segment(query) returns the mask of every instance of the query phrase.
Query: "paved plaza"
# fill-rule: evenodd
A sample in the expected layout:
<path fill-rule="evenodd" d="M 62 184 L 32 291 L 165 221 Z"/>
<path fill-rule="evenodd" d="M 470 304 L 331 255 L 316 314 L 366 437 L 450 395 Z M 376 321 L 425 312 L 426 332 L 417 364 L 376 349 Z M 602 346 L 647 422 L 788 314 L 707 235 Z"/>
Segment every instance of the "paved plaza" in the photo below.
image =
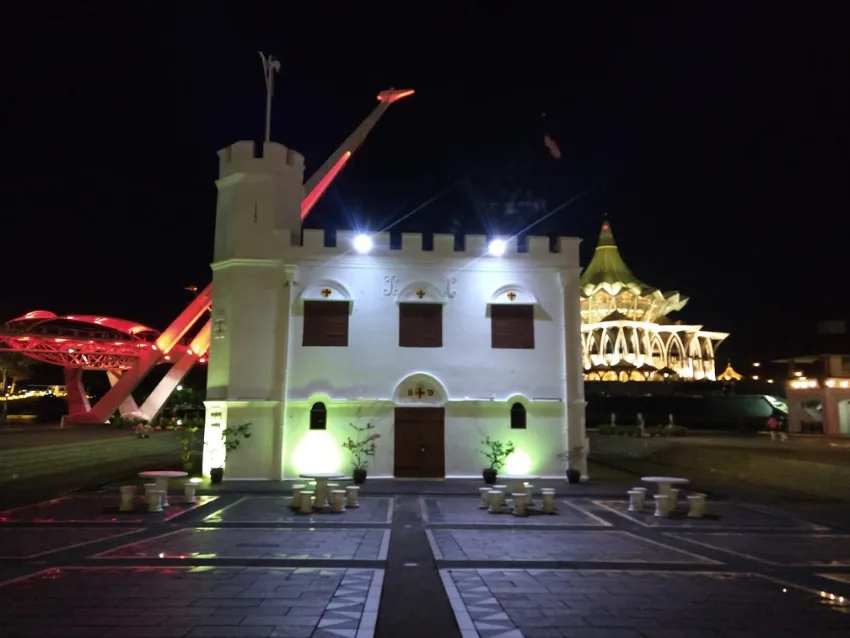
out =
<path fill-rule="evenodd" d="M 850 515 L 839 508 L 823 519 L 774 506 L 710 499 L 706 519 L 687 519 L 684 502 L 671 518 L 656 518 L 649 504 L 643 512 L 629 512 L 624 486 L 572 486 L 558 482 L 555 514 L 519 517 L 480 510 L 475 480 L 465 489 L 453 481 L 441 495 L 438 483 L 423 483 L 422 491 L 406 486 L 394 495 L 385 483 L 362 487 L 361 507 L 338 514 L 296 515 L 286 494 L 240 492 L 232 487 L 202 496 L 197 504 L 184 504 L 178 495 L 162 514 L 147 514 L 141 502 L 134 512 L 119 513 L 117 489 L 56 499 L 0 512 L 0 637 L 89 638 L 409 638 L 730 638 L 810 636 L 844 638 L 850 634 Z"/>

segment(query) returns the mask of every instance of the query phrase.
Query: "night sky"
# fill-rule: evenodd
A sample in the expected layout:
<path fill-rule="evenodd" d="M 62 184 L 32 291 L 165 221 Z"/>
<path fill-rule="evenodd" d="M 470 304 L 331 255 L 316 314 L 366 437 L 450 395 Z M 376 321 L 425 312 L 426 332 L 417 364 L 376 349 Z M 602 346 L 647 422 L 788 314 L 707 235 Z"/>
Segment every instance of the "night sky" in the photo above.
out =
<path fill-rule="evenodd" d="M 503 3 L 450 3 L 467 8 L 441 11 L 432 3 L 335 3 L 253 2 L 250 9 L 210 9 L 223 3 L 86 3 L 30 2 L 3 11 L 4 87 L 0 135 L 6 149 L 0 178 L 1 242 L 4 270 L 0 318 L 11 318 L 32 309 L 123 316 L 164 328 L 190 298 L 184 287 L 209 281 L 215 206 L 216 150 L 238 140 L 263 136 L 264 85 L 258 49 L 281 58 L 271 137 L 302 152 L 312 172 L 372 109 L 379 89 L 415 87 L 417 94 L 390 109 L 308 220 L 311 227 L 387 229 L 410 232 L 558 233 L 583 237 L 583 264 L 589 261 L 604 214 L 608 215 L 625 260 L 642 281 L 692 297 L 680 318 L 733 334 L 718 356 L 741 361 L 794 351 L 799 338 L 787 330 L 813 329 L 815 320 L 850 317 L 847 289 L 847 217 L 850 210 L 850 98 L 850 3 L 838 0 L 807 3 Z M 558 143 L 563 157 L 555 161 L 542 142 L 546 132 Z M 535 11 L 531 5 L 560 7 Z"/>

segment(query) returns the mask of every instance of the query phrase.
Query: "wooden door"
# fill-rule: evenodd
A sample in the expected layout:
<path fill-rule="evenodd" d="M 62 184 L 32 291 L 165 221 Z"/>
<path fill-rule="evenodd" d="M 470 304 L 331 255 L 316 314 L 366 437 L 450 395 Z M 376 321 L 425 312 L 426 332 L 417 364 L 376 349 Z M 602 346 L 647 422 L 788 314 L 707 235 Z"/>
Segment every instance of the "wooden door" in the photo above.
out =
<path fill-rule="evenodd" d="M 396 408 L 394 434 L 395 439 L 394 464 L 394 476 L 398 478 L 443 478 L 445 474 L 445 459 L 444 408 L 413 407 L 411 408 Z"/>

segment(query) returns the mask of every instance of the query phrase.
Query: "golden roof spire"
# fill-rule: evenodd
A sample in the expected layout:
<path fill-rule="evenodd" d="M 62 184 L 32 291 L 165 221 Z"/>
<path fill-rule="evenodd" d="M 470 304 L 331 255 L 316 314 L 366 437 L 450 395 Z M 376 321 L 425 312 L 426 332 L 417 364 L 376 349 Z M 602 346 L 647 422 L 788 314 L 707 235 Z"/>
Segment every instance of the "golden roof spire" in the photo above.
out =
<path fill-rule="evenodd" d="M 653 289 L 639 280 L 631 271 L 622 258 L 617 247 L 607 216 L 603 222 L 593 258 L 581 276 L 581 288 L 585 295 L 590 295 L 600 289 L 604 289 L 611 294 L 616 294 L 622 289 L 626 288 L 638 294 L 642 291 Z"/>

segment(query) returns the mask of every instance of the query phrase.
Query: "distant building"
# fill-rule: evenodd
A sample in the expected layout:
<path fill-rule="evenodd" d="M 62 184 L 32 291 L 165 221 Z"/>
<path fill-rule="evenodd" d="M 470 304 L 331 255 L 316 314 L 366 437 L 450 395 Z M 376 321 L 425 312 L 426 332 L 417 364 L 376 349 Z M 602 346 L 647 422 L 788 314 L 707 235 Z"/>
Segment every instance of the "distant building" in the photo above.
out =
<path fill-rule="evenodd" d="M 789 364 L 790 377 L 786 386 L 786 397 L 788 405 L 788 428 L 790 432 L 832 435 L 850 435 L 850 355 L 842 354 L 817 354 L 813 355 L 791 357 L 776 362 Z"/>
<path fill-rule="evenodd" d="M 602 226 L 597 247 L 590 263 L 581 276 L 581 309 L 584 371 L 586 381 L 659 381 L 669 378 L 685 380 L 715 380 L 715 354 L 717 346 L 727 337 L 727 333 L 703 330 L 701 325 L 687 324 L 671 319 L 668 315 L 682 309 L 689 299 L 676 291 L 664 292 L 641 282 L 627 266 L 620 255 L 609 223 L 605 221 Z"/>

